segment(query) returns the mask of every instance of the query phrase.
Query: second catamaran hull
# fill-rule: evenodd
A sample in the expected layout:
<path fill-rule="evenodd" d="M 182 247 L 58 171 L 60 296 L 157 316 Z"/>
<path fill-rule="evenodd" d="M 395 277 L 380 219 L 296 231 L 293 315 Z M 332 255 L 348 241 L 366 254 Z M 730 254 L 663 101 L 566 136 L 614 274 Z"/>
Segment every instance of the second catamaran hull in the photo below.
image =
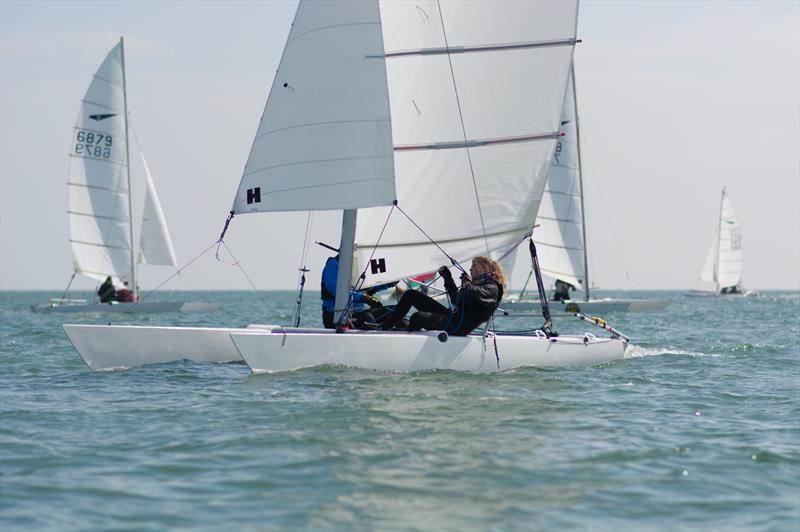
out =
<path fill-rule="evenodd" d="M 549 309 L 553 312 L 572 314 L 579 312 L 585 314 L 596 315 L 614 312 L 654 312 L 664 310 L 670 302 L 664 300 L 614 299 L 605 299 L 601 300 L 549 302 Z M 502 308 L 505 314 L 498 313 L 497 315 L 522 315 L 541 312 L 541 303 L 537 300 L 503 301 Z"/>
<path fill-rule="evenodd" d="M 230 332 L 245 331 L 249 329 L 186 327 L 162 327 L 83 325 L 74 325 L 64 324 L 63 328 L 73 346 L 90 369 L 97 371 L 102 370 L 125 369 L 147 364 L 166 363 L 182 360 L 190 360 L 200 362 L 233 362 L 242 360 L 230 339 Z"/>
<path fill-rule="evenodd" d="M 447 337 L 441 333 L 406 333 L 351 331 L 339 335 L 323 330 L 276 329 L 268 331 L 236 331 L 230 335 L 237 349 L 253 372 L 277 372 L 330 364 L 350 366 L 383 371 L 412 371 L 442 369 L 476 372 L 488 372 L 529 366 L 542 367 L 586 367 L 623 359 L 627 343 L 622 339 L 598 338 L 591 335 L 548 338 L 533 336 L 497 336 L 496 342 L 490 337 L 484 342 L 483 336 Z"/>

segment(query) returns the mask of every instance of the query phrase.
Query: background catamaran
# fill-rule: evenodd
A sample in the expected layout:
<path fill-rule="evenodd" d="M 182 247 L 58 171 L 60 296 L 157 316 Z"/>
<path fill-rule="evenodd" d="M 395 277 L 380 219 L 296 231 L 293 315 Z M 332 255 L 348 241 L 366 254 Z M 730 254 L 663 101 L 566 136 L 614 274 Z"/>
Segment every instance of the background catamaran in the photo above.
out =
<path fill-rule="evenodd" d="M 175 253 L 158 196 L 144 156 L 140 151 L 146 189 L 138 247 L 135 239 L 133 192 L 131 181 L 130 147 L 125 70 L 124 43 L 121 37 L 120 42 L 111 50 L 95 74 L 83 100 L 73 132 L 68 183 L 70 239 L 73 255 L 74 271 L 63 297 L 30 307 L 33 312 L 134 312 L 211 311 L 220 309 L 220 304 L 190 303 L 182 301 L 138 302 L 137 263 L 176 267 Z M 76 274 L 102 283 L 109 275 L 117 288 L 127 282 L 133 295 L 133 303 L 99 303 L 65 297 Z"/>
<path fill-rule="evenodd" d="M 555 282 L 561 281 L 585 292 L 583 300 L 570 299 L 549 302 L 551 310 L 571 313 L 580 312 L 598 314 L 618 311 L 625 312 L 639 312 L 663 310 L 669 302 L 663 300 L 625 299 L 592 299 L 590 292 L 582 170 L 580 144 L 580 134 L 574 71 L 574 67 L 570 73 L 569 85 L 565 95 L 561 117 L 562 136 L 556 144 L 547 183 L 536 219 L 538 226 L 534 231 L 534 239 L 536 243 L 543 274 Z M 507 315 L 520 315 L 540 310 L 541 302 L 536 299 L 526 299 L 526 289 L 533 274 L 532 270 L 520 294 L 503 302 L 502 307 Z"/>
<path fill-rule="evenodd" d="M 382 2 L 374 1 L 300 2 L 233 205 L 232 215 L 287 210 L 343 210 L 336 306 L 340 321 L 346 321 L 350 287 L 365 288 L 433 271 L 444 263 L 463 264 L 475 256 L 506 250 L 523 241 L 536 216 L 559 131 L 559 119 L 576 40 L 577 2 Z M 449 337 L 444 332 L 421 333 L 310 329 L 263 325 L 242 329 L 158 327 L 63 326 L 74 346 L 93 370 L 181 359 L 232 360 L 231 344 L 253 371 L 276 371 L 326 364 L 340 364 L 385 370 L 449 369 L 488 371 L 523 366 L 585 366 L 622 358 L 627 347 L 626 337 L 598 338 L 590 333 L 574 336 L 550 336 L 548 325 L 527 334 L 506 335 L 486 330 L 466 337 Z"/>
<path fill-rule="evenodd" d="M 721 198 L 719 221 L 702 270 L 699 279 L 702 288 L 690 291 L 687 295 L 694 296 L 739 296 L 756 295 L 753 291 L 745 290 L 742 285 L 743 257 L 741 226 L 730 197 L 723 186 Z"/>

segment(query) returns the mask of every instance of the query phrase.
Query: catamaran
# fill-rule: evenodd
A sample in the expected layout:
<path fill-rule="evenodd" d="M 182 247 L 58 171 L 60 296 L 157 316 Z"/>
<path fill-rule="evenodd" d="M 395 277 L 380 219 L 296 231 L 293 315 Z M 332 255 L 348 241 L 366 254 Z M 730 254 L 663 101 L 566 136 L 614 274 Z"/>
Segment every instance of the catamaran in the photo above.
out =
<path fill-rule="evenodd" d="M 623 359 L 629 339 L 607 326 L 612 336 L 553 334 L 545 300 L 542 311 L 546 323 L 523 334 L 505 334 L 489 326 L 468 336 L 454 337 L 442 332 L 366 331 L 347 329 L 351 288 L 362 289 L 434 271 L 443 264 L 458 266 L 474 257 L 508 250 L 524 241 L 536 216 L 560 128 L 560 114 L 576 40 L 578 2 L 447 2 L 311 1 L 301 0 L 221 239 L 234 215 L 280 211 L 343 210 L 335 310 L 340 327 L 335 330 L 263 325 L 240 329 L 64 325 L 65 332 L 91 369 L 109 369 L 182 359 L 227 361 L 244 359 L 253 372 L 274 372 L 334 363 L 380 370 L 407 371 L 439 368 L 483 372 L 526 366 L 585 366 Z M 535 247 L 531 241 L 532 261 L 536 263 Z"/>
<path fill-rule="evenodd" d="M 745 290 L 742 285 L 743 257 L 741 226 L 735 209 L 725 187 L 723 187 L 721 199 L 719 220 L 702 270 L 699 279 L 700 288 L 693 290 L 686 294 L 692 296 L 744 296 L 755 295 L 755 291 Z"/>
<path fill-rule="evenodd" d="M 581 301 L 568 296 L 550 302 L 550 309 L 557 312 L 603 314 L 611 312 L 646 312 L 663 310 L 669 303 L 664 300 L 642 299 L 592 298 L 589 281 L 588 254 L 587 248 L 583 177 L 581 160 L 580 137 L 574 67 L 570 73 L 568 88 L 565 95 L 561 117 L 562 136 L 556 143 L 547 183 L 536 220 L 538 226 L 533 233 L 542 266 L 542 273 L 558 285 L 584 290 L 584 297 Z M 526 289 L 533 274 L 531 270 L 519 295 L 510 297 L 501 304 L 505 315 L 517 316 L 539 310 L 541 303 L 536 299 L 526 298 Z"/>
<path fill-rule="evenodd" d="M 220 304 L 190 303 L 182 301 L 138 301 L 137 264 L 176 266 L 175 252 L 155 186 L 143 153 L 139 149 L 146 182 L 146 191 L 138 247 L 134 238 L 133 193 L 131 182 L 130 147 L 125 70 L 124 43 L 122 37 L 119 43 L 111 50 L 95 74 L 83 99 L 73 133 L 68 184 L 70 237 L 74 270 L 63 296 L 31 307 L 33 312 L 125 312 L 214 311 L 220 308 Z M 69 299 L 65 297 L 77 274 L 102 283 L 108 276 L 116 286 L 121 287 L 128 281 L 132 302 L 117 302 L 103 303 L 81 299 Z"/>

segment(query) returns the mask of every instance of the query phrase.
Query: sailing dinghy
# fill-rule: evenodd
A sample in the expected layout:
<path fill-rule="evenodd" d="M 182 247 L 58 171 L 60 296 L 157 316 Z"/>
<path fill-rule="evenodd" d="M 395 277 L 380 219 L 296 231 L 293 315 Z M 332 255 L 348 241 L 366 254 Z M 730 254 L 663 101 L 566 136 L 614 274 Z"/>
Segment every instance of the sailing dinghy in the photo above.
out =
<path fill-rule="evenodd" d="M 38 313 L 65 312 L 135 312 L 212 311 L 220 309 L 220 304 L 190 303 L 182 301 L 138 302 L 137 263 L 176 267 L 175 253 L 158 196 L 144 156 L 140 151 L 146 182 L 146 192 L 138 246 L 134 237 L 133 196 L 131 181 L 130 148 L 124 56 L 124 44 L 121 38 L 119 43 L 111 50 L 95 74 L 84 97 L 73 133 L 68 185 L 70 238 L 73 257 L 74 272 L 65 294 L 77 274 L 102 283 L 109 275 L 117 288 L 128 280 L 134 303 L 101 303 L 78 299 L 56 298 L 45 304 L 32 305 L 31 310 Z"/>
<path fill-rule="evenodd" d="M 254 372 L 270 372 L 332 364 L 383 370 L 451 369 L 482 372 L 526 366 L 586 366 L 622 359 L 629 342 L 622 334 L 603 339 L 591 334 L 557 336 L 546 326 L 525 334 L 506 334 L 486 329 L 464 337 L 451 337 L 442 332 L 366 331 L 347 329 L 350 288 L 362 289 L 430 272 L 449 262 L 457 266 L 477 256 L 501 252 L 523 241 L 536 216 L 555 144 L 560 134 L 560 113 L 576 40 L 577 2 L 448 2 L 300 1 L 230 215 L 292 210 L 343 210 L 342 229 L 335 309 L 341 328 L 332 330 L 265 325 L 242 329 L 202 329 L 63 325 L 67 335 L 91 369 L 105 369 L 181 359 L 226 361 L 232 359 L 228 341 Z M 123 357 L 116 345 L 137 344 Z"/>
<path fill-rule="evenodd" d="M 620 299 L 614 298 L 592 299 L 590 291 L 582 170 L 580 151 L 580 139 L 574 69 L 571 70 L 561 116 L 561 127 L 563 135 L 556 143 L 547 183 L 536 220 L 538 227 L 534 233 L 543 274 L 555 282 L 562 282 L 584 291 L 584 300 L 566 299 L 550 302 L 550 309 L 555 312 L 572 313 L 580 312 L 597 315 L 612 312 L 647 312 L 663 310 L 669 303 L 664 300 L 642 299 Z M 520 294 L 503 301 L 502 306 L 505 315 L 517 316 L 540 310 L 540 300 L 526 298 L 526 289 L 533 272 L 531 272 Z"/>
<path fill-rule="evenodd" d="M 755 291 L 745 290 L 742 285 L 743 257 L 741 226 L 729 195 L 723 186 L 721 200 L 719 221 L 702 270 L 699 279 L 701 288 L 690 291 L 685 295 L 694 296 L 744 296 L 755 295 Z"/>

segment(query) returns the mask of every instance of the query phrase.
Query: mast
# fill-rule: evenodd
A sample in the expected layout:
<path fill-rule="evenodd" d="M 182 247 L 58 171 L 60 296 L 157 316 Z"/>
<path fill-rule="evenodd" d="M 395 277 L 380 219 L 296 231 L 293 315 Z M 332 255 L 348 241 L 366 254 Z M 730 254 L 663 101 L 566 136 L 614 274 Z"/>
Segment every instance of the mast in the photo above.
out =
<path fill-rule="evenodd" d="M 136 247 L 134 236 L 133 212 L 133 190 L 131 181 L 128 118 L 127 95 L 125 65 L 124 40 L 120 36 L 120 44 L 123 90 L 124 112 L 125 134 L 126 166 L 128 193 L 129 223 L 129 231 L 131 246 L 130 250 L 131 270 L 131 288 L 134 303 L 138 301 L 138 293 L 135 249 Z"/>
<path fill-rule="evenodd" d="M 721 196 L 718 222 L 716 234 L 717 234 L 716 250 L 714 264 L 714 279 L 716 286 L 716 292 L 720 293 L 719 270 L 720 246 L 722 227 L 722 215 L 724 203 L 725 191 L 725 187 L 723 187 Z"/>
<path fill-rule="evenodd" d="M 588 253 L 586 229 L 584 195 L 584 187 L 582 177 L 582 165 L 581 158 L 580 135 L 579 121 L 577 103 L 576 84 L 574 70 L 574 63 L 571 63 L 571 69 L 572 87 L 575 116 L 576 138 L 576 144 L 578 160 L 578 174 L 580 189 L 581 219 L 582 227 L 583 248 L 584 262 L 584 277 L 585 301 L 589 301 L 590 297 L 589 268 L 588 261 Z"/>
<path fill-rule="evenodd" d="M 336 287 L 336 294 L 334 308 L 334 315 L 337 325 L 344 323 L 348 317 L 344 312 L 348 305 L 350 294 L 350 284 L 353 261 L 357 213 L 357 209 L 347 209 L 343 211 L 337 282 Z"/>

